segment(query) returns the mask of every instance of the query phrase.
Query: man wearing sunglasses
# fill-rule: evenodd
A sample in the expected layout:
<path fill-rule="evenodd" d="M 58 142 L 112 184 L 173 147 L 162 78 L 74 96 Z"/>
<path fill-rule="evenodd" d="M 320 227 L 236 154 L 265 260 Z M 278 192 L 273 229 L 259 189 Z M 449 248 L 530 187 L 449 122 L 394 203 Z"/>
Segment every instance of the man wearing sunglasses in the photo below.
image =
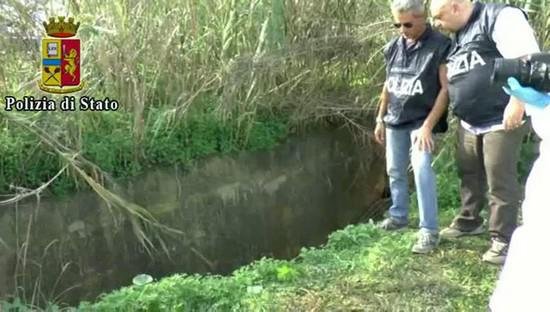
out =
<path fill-rule="evenodd" d="M 480 234 L 484 232 L 483 219 L 479 214 L 484 205 L 487 189 L 489 200 L 489 230 L 491 237 L 491 246 L 482 257 L 483 261 L 495 264 L 504 264 L 511 235 L 517 224 L 518 209 L 523 196 L 517 177 L 517 167 L 521 143 L 528 129 L 524 121 L 524 108 L 517 99 L 506 94 L 499 85 L 490 83 L 496 57 L 515 58 L 539 51 L 537 41 L 524 13 L 518 8 L 501 4 L 482 3 L 465 0 L 432 0 L 430 9 L 435 23 L 444 29 L 453 32 L 453 46 L 449 55 L 448 70 L 450 105 L 454 113 L 460 120 L 458 132 L 457 163 L 461 181 L 460 194 L 462 203 L 460 211 L 450 226 L 442 230 L 440 234 L 442 238 L 456 238 L 468 235 Z"/>
<path fill-rule="evenodd" d="M 411 250 L 415 253 L 428 253 L 436 247 L 439 241 L 437 214 L 437 199 L 435 174 L 431 165 L 434 146 L 432 133 L 443 132 L 447 129 L 446 112 L 448 102 L 445 59 L 450 46 L 450 40 L 427 24 L 424 6 L 422 0 L 394 0 L 391 6 L 394 21 L 393 25 L 401 34 L 390 41 L 384 49 L 386 68 L 386 80 L 383 87 L 375 130 L 375 138 L 378 143 L 386 145 L 386 160 L 391 192 L 392 204 L 389 210 L 389 217 L 380 223 L 379 227 L 388 231 L 404 229 L 408 224 L 409 195 L 408 190 L 408 163 L 412 163 L 420 213 L 420 228 L 417 241 Z"/>

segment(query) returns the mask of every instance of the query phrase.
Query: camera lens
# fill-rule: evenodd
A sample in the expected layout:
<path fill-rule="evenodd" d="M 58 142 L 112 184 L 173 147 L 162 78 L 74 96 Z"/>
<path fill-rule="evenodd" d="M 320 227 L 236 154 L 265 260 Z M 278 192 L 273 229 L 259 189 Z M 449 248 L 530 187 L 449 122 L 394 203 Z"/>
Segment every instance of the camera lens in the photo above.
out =
<path fill-rule="evenodd" d="M 550 53 L 534 53 L 529 56 L 529 61 L 531 62 L 532 66 L 531 72 L 533 77 L 532 80 L 535 82 L 536 86 L 532 86 L 536 89 L 543 91 L 550 92 Z"/>
<path fill-rule="evenodd" d="M 529 75 L 530 69 L 527 63 L 521 61 L 517 59 L 507 59 L 501 58 L 495 60 L 494 69 L 491 78 L 492 83 L 505 84 L 508 77 L 512 77 L 516 78 L 520 82 L 524 81 L 529 80 Z"/>
<path fill-rule="evenodd" d="M 512 77 L 516 78 L 522 86 L 531 87 L 539 91 L 550 92 L 550 53 L 535 53 L 528 56 L 527 60 L 513 59 L 506 59 L 500 58 L 495 60 L 493 72 L 491 76 L 491 82 L 496 84 L 503 85 L 507 83 L 507 78 Z"/>
<path fill-rule="evenodd" d="M 531 65 L 529 85 L 538 90 L 543 91 L 550 92 L 550 80 L 549 73 L 550 69 L 548 64 L 540 62 L 533 62 Z"/>

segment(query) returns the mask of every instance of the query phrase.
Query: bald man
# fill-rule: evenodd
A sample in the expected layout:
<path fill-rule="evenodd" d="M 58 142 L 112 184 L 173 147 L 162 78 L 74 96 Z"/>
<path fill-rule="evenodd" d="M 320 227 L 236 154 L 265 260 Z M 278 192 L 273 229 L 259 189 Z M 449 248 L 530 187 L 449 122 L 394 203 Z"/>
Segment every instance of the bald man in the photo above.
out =
<path fill-rule="evenodd" d="M 521 142 L 528 129 L 524 119 L 524 108 L 517 99 L 506 94 L 500 86 L 491 84 L 491 76 L 496 58 L 515 58 L 539 51 L 538 45 L 524 12 L 517 8 L 503 4 L 472 2 L 465 0 L 433 0 L 430 9 L 435 25 L 453 33 L 451 50 L 448 61 L 448 72 L 450 108 L 460 120 L 458 132 L 457 163 L 460 180 L 461 209 L 451 225 L 441 231 L 440 237 L 450 239 L 470 235 L 476 235 L 484 232 L 484 221 L 480 214 L 488 194 L 488 205 L 490 209 L 488 226 L 491 237 L 491 246 L 482 257 L 484 261 L 495 264 L 503 264 L 507 254 L 510 238 L 517 224 L 518 209 L 523 196 L 517 177 L 517 167 Z"/>

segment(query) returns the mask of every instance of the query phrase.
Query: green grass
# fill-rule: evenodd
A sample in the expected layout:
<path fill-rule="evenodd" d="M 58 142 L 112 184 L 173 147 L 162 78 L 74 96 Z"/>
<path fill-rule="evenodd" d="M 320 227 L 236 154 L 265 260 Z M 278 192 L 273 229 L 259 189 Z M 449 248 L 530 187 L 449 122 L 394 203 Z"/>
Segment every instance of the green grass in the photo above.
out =
<path fill-rule="evenodd" d="M 322 248 L 304 249 L 298 257 L 291 261 L 263 259 L 236 271 L 229 277 L 188 275 L 178 274 L 148 285 L 128 287 L 108 294 L 95 304 L 83 303 L 79 309 L 83 311 L 284 311 L 289 309 L 300 311 L 344 310 L 391 311 L 480 311 L 487 305 L 497 274 L 497 267 L 480 262 L 480 256 L 487 247 L 488 236 L 469 238 L 454 242 L 444 241 L 438 250 L 429 255 L 412 255 L 410 249 L 415 238 L 415 230 L 399 233 L 384 233 L 369 223 L 350 226 L 331 235 L 328 243 Z"/>
<path fill-rule="evenodd" d="M 177 121 L 165 122 L 167 109 L 150 109 L 149 113 L 151 122 L 144 126 L 145 135 L 141 143 L 143 147 L 139 157 L 135 157 L 136 144 L 132 137 L 132 115 L 122 112 L 112 112 L 94 120 L 83 120 L 77 117 L 68 121 L 67 127 L 78 130 L 80 153 L 87 159 L 96 164 L 104 171 L 116 178 L 127 178 L 142 172 L 148 167 L 178 165 L 189 168 L 195 161 L 214 154 L 225 154 L 243 150 L 254 151 L 273 147 L 283 138 L 287 136 L 289 130 L 287 122 L 284 118 L 275 116 L 259 117 L 244 131 L 240 130 L 235 120 L 224 120 L 209 111 L 196 110 Z M 42 142 L 40 138 L 22 128 L 14 125 L 0 129 L 0 194 L 11 193 L 10 184 L 32 188 L 37 187 L 55 175 L 63 165 L 63 161 Z M 85 185 L 84 181 L 76 179 L 71 174 L 64 174 L 53 182 L 50 189 L 57 196 L 71 193 Z M 59 133 L 59 124 L 42 125 L 44 131 L 68 146 L 72 145 Z"/>

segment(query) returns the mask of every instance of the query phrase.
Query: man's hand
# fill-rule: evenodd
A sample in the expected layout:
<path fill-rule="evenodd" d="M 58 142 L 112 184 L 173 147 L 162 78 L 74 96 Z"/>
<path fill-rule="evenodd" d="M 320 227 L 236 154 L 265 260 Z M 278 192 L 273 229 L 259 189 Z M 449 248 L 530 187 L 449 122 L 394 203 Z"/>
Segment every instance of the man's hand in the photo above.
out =
<path fill-rule="evenodd" d="M 423 126 L 419 128 L 415 130 L 414 130 L 412 134 L 413 146 L 417 147 L 420 151 L 432 152 L 434 149 L 434 143 L 432 134 L 432 130 L 429 127 Z"/>
<path fill-rule="evenodd" d="M 375 128 L 374 133 L 375 141 L 380 144 L 384 144 L 385 140 L 385 127 L 384 123 L 381 122 L 377 122 Z"/>
<path fill-rule="evenodd" d="M 503 123 L 505 130 L 512 130 L 521 126 L 523 121 L 523 117 L 525 109 L 523 105 L 515 98 L 511 98 L 504 111 L 503 119 Z"/>
<path fill-rule="evenodd" d="M 515 97 L 526 104 L 538 107 L 543 108 L 550 105 L 550 95 L 546 93 L 538 91 L 530 87 L 523 87 L 516 78 L 512 77 L 507 78 L 508 87 L 504 86 L 503 88 L 506 93 L 510 95 Z"/>

